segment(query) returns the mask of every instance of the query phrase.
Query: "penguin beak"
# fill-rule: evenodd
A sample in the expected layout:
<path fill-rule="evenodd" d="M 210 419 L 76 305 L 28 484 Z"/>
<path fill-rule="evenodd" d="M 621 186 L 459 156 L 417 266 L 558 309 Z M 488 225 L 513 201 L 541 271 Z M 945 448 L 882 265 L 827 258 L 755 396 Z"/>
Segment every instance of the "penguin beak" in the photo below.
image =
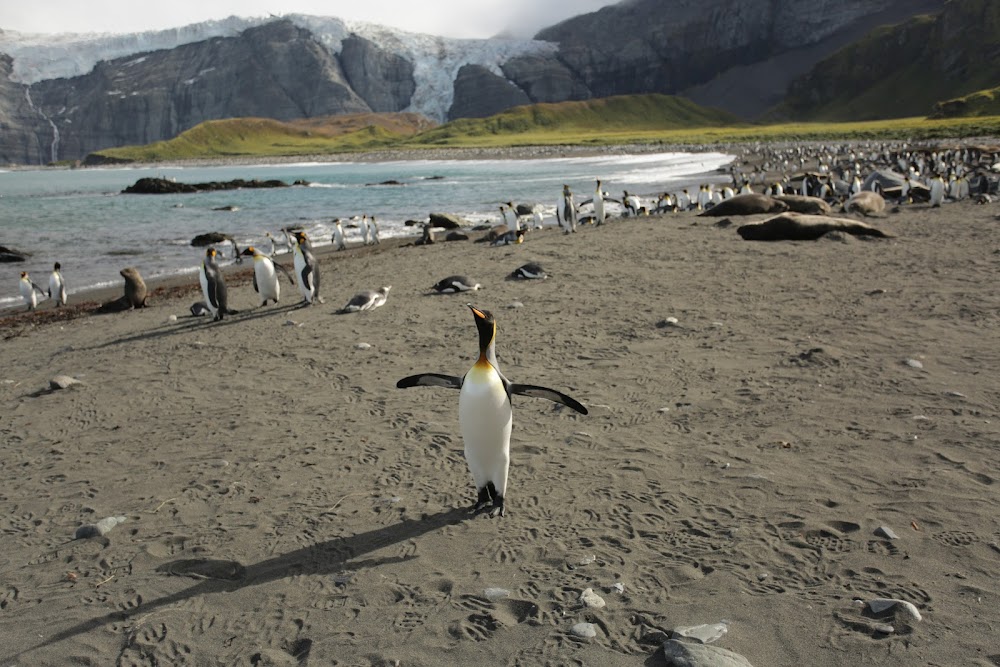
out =
<path fill-rule="evenodd" d="M 475 317 L 479 319 L 486 320 L 486 315 L 481 311 L 475 307 L 470 303 L 466 304 L 472 311 Z"/>

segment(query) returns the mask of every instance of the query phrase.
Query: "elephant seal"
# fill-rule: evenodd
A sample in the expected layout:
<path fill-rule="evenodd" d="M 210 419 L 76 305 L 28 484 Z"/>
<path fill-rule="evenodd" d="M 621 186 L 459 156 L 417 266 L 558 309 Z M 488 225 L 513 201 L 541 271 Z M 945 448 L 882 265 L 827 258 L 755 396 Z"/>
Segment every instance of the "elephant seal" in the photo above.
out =
<path fill-rule="evenodd" d="M 851 197 L 843 204 L 843 211 L 847 213 L 856 211 L 866 216 L 879 216 L 884 215 L 886 206 L 885 200 L 881 195 L 876 192 L 868 190 L 862 190 Z"/>
<path fill-rule="evenodd" d="M 736 231 L 744 240 L 761 241 L 792 240 L 815 240 L 832 231 L 837 231 L 857 236 L 870 236 L 882 238 L 892 238 L 892 236 L 873 226 L 851 219 L 793 213 L 788 212 L 780 214 L 759 222 L 742 225 Z"/>
<path fill-rule="evenodd" d="M 702 212 L 698 216 L 713 216 L 748 215 L 770 213 L 779 213 L 789 210 L 789 205 L 771 196 L 760 194 L 742 194 L 729 198 Z"/>
<path fill-rule="evenodd" d="M 787 205 L 790 212 L 815 215 L 829 215 L 832 211 L 832 207 L 825 201 L 819 197 L 796 195 L 782 195 L 774 197 Z"/>

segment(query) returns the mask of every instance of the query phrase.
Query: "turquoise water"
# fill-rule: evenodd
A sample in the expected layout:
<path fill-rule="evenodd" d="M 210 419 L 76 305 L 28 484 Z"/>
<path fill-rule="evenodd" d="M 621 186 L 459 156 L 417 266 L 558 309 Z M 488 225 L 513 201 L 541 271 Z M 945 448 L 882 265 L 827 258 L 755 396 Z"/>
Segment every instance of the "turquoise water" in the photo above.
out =
<path fill-rule="evenodd" d="M 19 271 L 28 270 L 34 282 L 45 288 L 53 263 L 59 261 L 71 295 L 84 289 L 120 283 L 119 269 L 133 265 L 147 278 L 196 270 L 204 251 L 189 245 L 195 235 L 216 230 L 232 235 L 242 247 L 253 243 L 269 250 L 264 234 L 289 226 L 303 227 L 316 246 L 330 244 L 332 218 L 345 220 L 364 214 L 376 216 L 383 237 L 417 234 L 405 220 L 426 221 L 430 211 L 459 214 L 474 222 L 500 222 L 500 202 L 539 204 L 548 224 L 554 224 L 554 211 L 564 183 L 571 186 L 579 203 L 593 194 L 595 177 L 613 197 L 621 197 L 622 190 L 647 195 L 651 201 L 656 194 L 706 182 L 728 180 L 722 173 L 703 176 L 730 162 L 733 156 L 717 153 L 661 153 L 655 154 L 526 160 L 433 160 L 366 163 L 316 163 L 251 166 L 0 171 L 0 244 L 32 254 L 28 262 L 3 264 L 5 278 L 0 281 L 0 308 L 21 305 L 18 289 Z M 311 183 L 308 187 L 244 190 L 178 195 L 124 195 L 119 192 L 140 178 L 149 176 L 171 178 L 188 183 L 242 179 L 279 179 L 289 183 L 301 179 Z M 348 244 L 361 242 L 360 231 L 346 227 Z M 405 185 L 373 185 L 394 179 Z M 224 206 L 237 207 L 236 212 L 212 210 Z"/>

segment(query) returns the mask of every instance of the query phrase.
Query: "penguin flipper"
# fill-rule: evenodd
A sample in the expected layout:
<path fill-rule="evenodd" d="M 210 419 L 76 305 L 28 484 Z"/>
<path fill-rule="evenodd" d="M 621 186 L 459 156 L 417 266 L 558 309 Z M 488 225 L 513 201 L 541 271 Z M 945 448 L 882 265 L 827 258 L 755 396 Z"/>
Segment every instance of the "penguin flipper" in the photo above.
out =
<path fill-rule="evenodd" d="M 585 415 L 588 414 L 587 408 L 571 397 L 558 391 L 548 388 L 534 385 L 516 384 L 511 383 L 508 388 L 509 393 L 544 399 L 565 405 L 578 412 Z"/>
<path fill-rule="evenodd" d="M 255 292 L 258 293 L 260 292 L 256 276 L 256 271 L 253 276 L 252 284 Z"/>
<path fill-rule="evenodd" d="M 433 386 L 457 389 L 461 389 L 464 378 L 434 373 L 423 373 L 409 376 L 400 380 L 396 383 L 397 388 L 407 388 L 417 386 Z"/>
<path fill-rule="evenodd" d="M 276 262 L 272 262 L 275 268 L 281 271 L 288 279 L 290 284 L 294 286 L 294 279 L 291 272 L 283 265 Z"/>
<path fill-rule="evenodd" d="M 44 297 L 46 296 L 46 291 L 45 291 L 35 283 L 33 281 L 32 283 L 32 287 Z M 51 295 L 49 295 L 49 298 L 51 298 Z"/>

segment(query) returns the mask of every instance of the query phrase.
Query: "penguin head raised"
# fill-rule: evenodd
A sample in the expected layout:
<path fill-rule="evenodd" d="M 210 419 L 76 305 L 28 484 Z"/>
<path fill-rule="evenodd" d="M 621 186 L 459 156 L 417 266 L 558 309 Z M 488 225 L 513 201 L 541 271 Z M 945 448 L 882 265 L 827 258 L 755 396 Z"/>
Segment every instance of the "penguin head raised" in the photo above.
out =
<path fill-rule="evenodd" d="M 207 259 L 214 260 L 217 254 L 217 250 L 213 247 L 209 247 L 206 251 L 205 255 Z"/>
<path fill-rule="evenodd" d="M 471 304 L 467 304 L 473 313 L 479 336 L 480 355 L 477 363 L 487 362 L 497 368 L 495 350 L 496 322 L 493 315 L 490 311 L 479 309 Z"/>
<path fill-rule="evenodd" d="M 24 271 L 22 271 L 21 270 L 20 275 L 21 280 L 24 280 L 28 278 L 28 272 Z"/>
<path fill-rule="evenodd" d="M 254 246 L 249 246 L 240 253 L 243 256 L 254 256 L 257 252 Z"/>

